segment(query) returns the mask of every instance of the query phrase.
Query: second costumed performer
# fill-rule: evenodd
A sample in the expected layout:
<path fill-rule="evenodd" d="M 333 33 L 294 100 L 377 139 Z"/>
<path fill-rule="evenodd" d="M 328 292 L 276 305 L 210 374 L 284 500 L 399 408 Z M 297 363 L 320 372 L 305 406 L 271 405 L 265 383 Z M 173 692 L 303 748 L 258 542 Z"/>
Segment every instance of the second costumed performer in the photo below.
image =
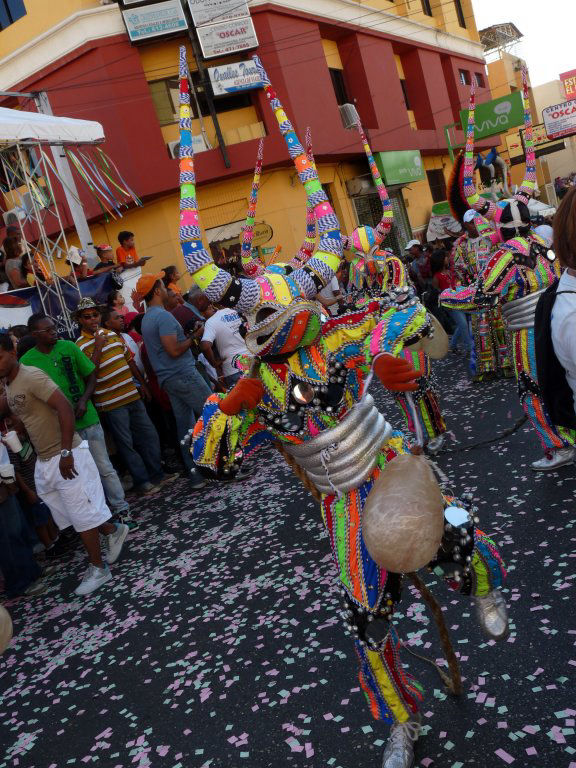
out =
<path fill-rule="evenodd" d="M 503 637 L 507 631 L 506 607 L 498 588 L 504 581 L 504 568 L 493 541 L 475 529 L 464 504 L 443 497 L 425 458 L 407 453 L 402 434 L 392 429 L 366 392 L 372 370 L 390 391 L 414 389 L 415 372 L 400 355 L 404 344 L 428 332 L 427 314 L 418 303 L 391 301 L 386 309 L 378 305 L 321 323 L 319 305 L 313 299 L 332 277 L 342 259 L 342 242 L 338 221 L 321 186 L 315 168 L 306 155 L 258 59 L 254 57 L 271 106 L 316 217 L 320 243 L 306 264 L 286 275 L 268 273 L 254 279 L 236 279 L 216 266 L 201 242 L 195 187 L 185 49 L 181 49 L 180 90 L 181 241 L 185 262 L 196 284 L 215 303 L 236 308 L 246 321 L 246 345 L 255 358 L 250 375 L 241 379 L 226 396 L 211 395 L 195 428 L 194 453 L 196 463 L 218 474 L 236 470 L 239 459 L 267 441 L 275 441 L 304 482 L 318 494 L 341 586 L 348 624 L 354 631 L 360 681 L 373 716 L 393 726 L 384 754 L 383 768 L 410 768 L 420 727 L 421 687 L 402 670 L 392 614 L 400 597 L 402 573 L 431 563 L 456 591 L 475 597 L 481 624 L 492 638 Z"/>

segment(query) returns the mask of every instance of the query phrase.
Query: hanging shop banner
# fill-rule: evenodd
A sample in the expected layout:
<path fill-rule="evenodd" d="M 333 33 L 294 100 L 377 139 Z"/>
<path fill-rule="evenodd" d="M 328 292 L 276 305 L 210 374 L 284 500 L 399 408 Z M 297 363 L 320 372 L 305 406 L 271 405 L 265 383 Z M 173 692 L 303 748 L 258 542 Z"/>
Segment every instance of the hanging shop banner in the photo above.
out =
<path fill-rule="evenodd" d="M 419 150 L 406 150 L 404 151 L 397 151 L 379 152 L 374 154 L 375 160 L 382 177 L 386 185 L 401 184 L 405 184 L 422 180 L 426 178 L 421 155 Z"/>
<path fill-rule="evenodd" d="M 239 52 L 258 47 L 258 41 L 251 17 L 249 16 L 238 20 L 198 27 L 197 32 L 203 56 L 207 59 Z"/>
<path fill-rule="evenodd" d="M 519 90 L 506 96 L 476 105 L 475 110 L 475 128 L 474 135 L 476 140 L 506 132 L 511 128 L 522 125 L 524 121 L 524 111 L 522 95 Z M 468 109 L 460 110 L 462 130 L 466 132 L 468 120 Z"/>
<path fill-rule="evenodd" d="M 169 35 L 186 30 L 188 26 L 179 0 L 164 0 L 166 1 L 122 11 L 124 22 L 131 41 L 136 42 L 156 37 Z"/>
<path fill-rule="evenodd" d="M 550 106 L 544 109 L 542 114 L 547 135 L 549 139 L 555 139 L 576 134 L 576 99 L 559 104 Z"/>
<path fill-rule="evenodd" d="M 576 69 L 560 74 L 559 77 L 562 82 L 564 86 L 565 93 L 567 100 L 576 99 Z"/>
<path fill-rule="evenodd" d="M 213 90 L 214 96 L 218 96 L 262 87 L 262 83 L 257 69 L 252 61 L 243 61 L 221 66 L 209 68 L 208 71 Z"/>
<path fill-rule="evenodd" d="M 187 0 L 195 27 L 210 24 L 233 20 L 249 16 L 248 4 L 239 0 Z"/>

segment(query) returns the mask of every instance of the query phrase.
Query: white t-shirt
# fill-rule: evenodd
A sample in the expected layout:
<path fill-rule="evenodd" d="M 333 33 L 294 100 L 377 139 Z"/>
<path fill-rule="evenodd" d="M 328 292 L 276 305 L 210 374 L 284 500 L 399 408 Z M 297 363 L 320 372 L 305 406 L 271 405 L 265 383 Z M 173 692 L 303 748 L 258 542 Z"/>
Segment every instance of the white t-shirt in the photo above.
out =
<path fill-rule="evenodd" d="M 338 279 L 335 275 L 331 280 L 318 294 L 318 296 L 328 300 L 333 299 L 338 292 L 340 292 L 340 287 Z M 327 307 L 327 311 L 332 315 L 336 315 L 338 311 L 338 303 L 335 303 Z"/>
<path fill-rule="evenodd" d="M 576 408 L 576 292 L 557 295 L 552 311 L 551 324 L 552 340 L 555 352 L 558 359 L 567 372 L 567 380 L 574 393 L 575 410 Z M 561 277 L 557 291 L 576 291 L 576 278 L 565 271 Z"/>
<path fill-rule="evenodd" d="M 213 316 L 206 320 L 202 340 L 215 343 L 220 357 L 223 362 L 223 376 L 229 376 L 237 373 L 238 369 L 234 367 L 233 361 L 236 356 L 247 353 L 246 345 L 239 331 L 242 321 L 237 312 L 232 309 L 220 309 Z"/>

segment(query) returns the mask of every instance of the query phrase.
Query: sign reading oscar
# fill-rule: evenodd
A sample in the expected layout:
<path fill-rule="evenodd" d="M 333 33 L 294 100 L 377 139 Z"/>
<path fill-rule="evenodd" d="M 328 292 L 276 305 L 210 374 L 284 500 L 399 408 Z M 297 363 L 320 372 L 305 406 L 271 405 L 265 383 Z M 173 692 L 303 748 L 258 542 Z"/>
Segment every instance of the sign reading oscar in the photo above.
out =
<path fill-rule="evenodd" d="M 543 110 L 543 119 L 547 135 L 549 139 L 556 139 L 576 134 L 576 99 L 548 107 Z"/>

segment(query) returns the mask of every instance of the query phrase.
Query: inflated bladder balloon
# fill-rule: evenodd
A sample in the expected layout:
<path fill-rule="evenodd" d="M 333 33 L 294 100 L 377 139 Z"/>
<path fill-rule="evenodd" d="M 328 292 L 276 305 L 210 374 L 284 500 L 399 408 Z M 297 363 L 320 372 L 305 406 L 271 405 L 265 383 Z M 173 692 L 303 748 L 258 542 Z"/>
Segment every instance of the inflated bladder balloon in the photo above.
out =
<path fill-rule="evenodd" d="M 8 647 L 12 638 L 13 625 L 10 615 L 4 607 L 0 605 L 0 654 L 4 652 Z"/>
<path fill-rule="evenodd" d="M 381 567 L 391 572 L 404 573 L 414 571 L 428 564 L 438 552 L 444 529 L 444 502 L 441 491 L 426 457 L 408 454 L 398 456 L 388 463 L 372 487 L 364 507 L 362 522 L 362 531 L 365 544 L 373 560 Z"/>

